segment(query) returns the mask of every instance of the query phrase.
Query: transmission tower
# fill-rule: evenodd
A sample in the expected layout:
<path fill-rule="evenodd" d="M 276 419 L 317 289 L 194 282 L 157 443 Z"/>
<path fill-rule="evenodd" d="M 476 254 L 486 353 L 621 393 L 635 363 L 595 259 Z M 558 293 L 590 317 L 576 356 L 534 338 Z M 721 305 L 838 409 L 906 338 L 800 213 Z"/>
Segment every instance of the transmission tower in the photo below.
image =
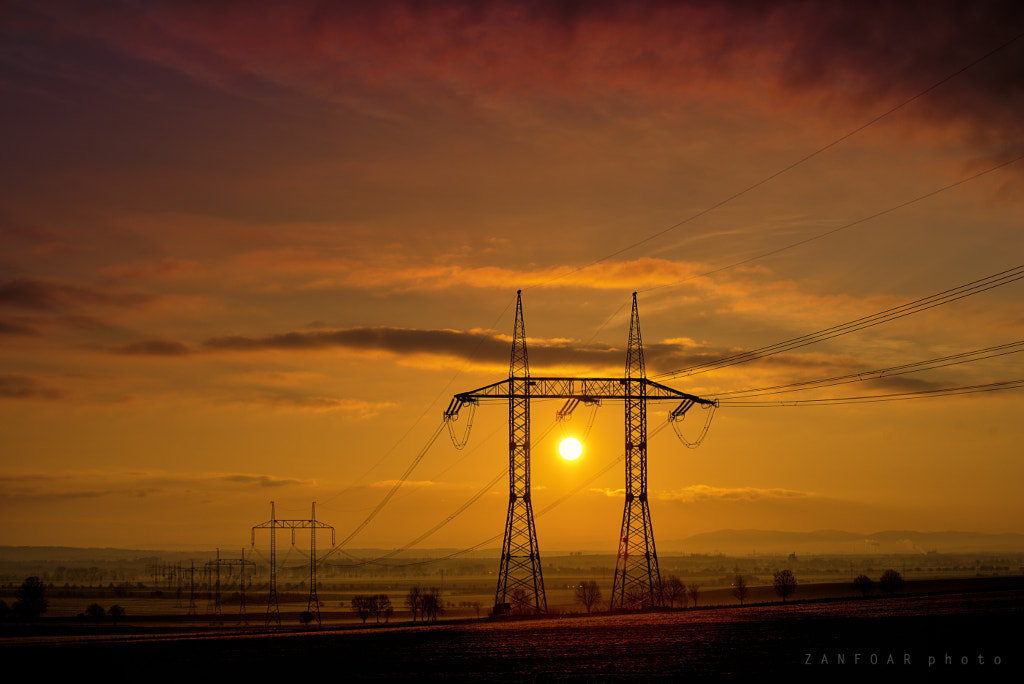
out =
<path fill-rule="evenodd" d="M 625 372 L 625 474 L 626 484 L 625 501 L 612 594 L 612 608 L 640 608 L 663 605 L 660 576 L 649 507 L 647 488 L 647 436 L 645 367 L 636 296 L 634 291 Z"/>
<path fill-rule="evenodd" d="M 316 529 L 330 529 L 332 533 L 332 547 L 335 542 L 334 527 L 315 520 L 315 501 L 312 505 L 312 514 L 310 519 L 276 519 L 274 502 L 271 502 L 271 520 L 252 527 L 252 544 L 255 545 L 255 530 L 260 529 L 269 529 L 271 541 L 270 558 L 270 587 L 268 599 L 268 608 L 265 626 L 269 626 L 273 620 L 279 628 L 281 624 L 277 590 L 276 537 L 276 529 L 292 529 L 292 545 L 295 546 L 295 529 L 310 529 L 311 541 L 310 564 L 310 593 L 306 611 L 312 612 L 319 626 L 321 625 L 318 599 L 316 591 Z"/>
<path fill-rule="evenodd" d="M 495 604 L 496 613 L 507 612 L 512 601 L 521 610 L 530 605 L 536 613 L 547 612 L 538 542 L 536 536 L 530 489 L 530 414 L 529 410 L 530 386 L 528 358 L 522 310 L 521 290 L 517 294 L 517 302 L 509 376 L 509 501 Z"/>
<path fill-rule="evenodd" d="M 213 587 L 213 607 L 212 611 L 213 619 L 218 622 L 222 620 L 221 601 L 221 590 L 220 579 L 221 559 L 219 553 L 219 548 L 216 548 L 216 560 L 206 562 L 206 575 L 208 579 L 212 573 L 215 579 L 212 581 Z"/>
<path fill-rule="evenodd" d="M 243 547 L 240 559 L 220 558 L 218 547 L 216 560 L 207 562 L 208 569 L 212 567 L 215 574 L 214 605 L 213 613 L 216 621 L 223 621 L 220 573 L 221 566 L 227 568 L 230 577 L 231 569 L 237 565 L 240 570 L 240 596 L 239 623 L 248 623 L 246 614 L 245 593 L 246 567 L 256 565 L 253 561 L 245 559 Z"/>
<path fill-rule="evenodd" d="M 195 580 L 195 572 L 194 561 L 190 561 L 189 576 L 189 604 L 186 611 L 186 615 L 194 616 L 197 614 Z"/>
<path fill-rule="evenodd" d="M 662 605 L 661 584 L 647 495 L 647 431 L 646 406 L 649 401 L 675 400 L 681 402 L 670 414 L 670 420 L 680 420 L 694 403 L 713 408 L 715 402 L 650 381 L 646 377 L 636 297 L 634 292 L 625 374 L 623 378 L 534 377 L 529 376 L 520 292 L 518 296 L 509 379 L 474 390 L 455 395 L 445 413 L 446 421 L 456 420 L 462 407 L 490 399 L 507 399 L 509 407 L 509 464 L 510 496 L 495 606 L 496 615 L 509 610 L 511 598 L 519 608 L 530 606 L 538 613 L 547 611 L 530 494 L 530 439 L 529 404 L 531 399 L 566 399 L 566 404 L 556 415 L 563 420 L 581 403 L 598 404 L 604 399 L 623 399 L 625 407 L 626 498 L 613 588 L 612 609 L 634 609 Z"/>
<path fill-rule="evenodd" d="M 307 604 L 307 612 L 311 613 L 315 616 L 318 626 L 322 626 L 320 618 L 319 603 L 317 592 L 317 581 L 316 536 L 315 532 L 317 525 L 315 517 L 315 502 L 312 502 L 311 513 L 311 527 L 310 570 L 310 592 Z M 331 526 L 332 534 L 332 547 L 334 543 L 334 530 Z"/>

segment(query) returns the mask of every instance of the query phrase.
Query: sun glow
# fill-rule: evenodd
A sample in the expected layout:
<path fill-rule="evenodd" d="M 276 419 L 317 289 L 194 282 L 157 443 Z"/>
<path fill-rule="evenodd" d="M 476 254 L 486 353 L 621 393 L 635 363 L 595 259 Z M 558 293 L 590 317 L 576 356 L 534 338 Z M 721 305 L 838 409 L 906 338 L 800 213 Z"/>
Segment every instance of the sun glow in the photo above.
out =
<path fill-rule="evenodd" d="M 565 459 L 570 461 L 578 459 L 582 452 L 582 445 L 580 441 L 573 437 L 563 439 L 559 446 L 559 454 Z"/>

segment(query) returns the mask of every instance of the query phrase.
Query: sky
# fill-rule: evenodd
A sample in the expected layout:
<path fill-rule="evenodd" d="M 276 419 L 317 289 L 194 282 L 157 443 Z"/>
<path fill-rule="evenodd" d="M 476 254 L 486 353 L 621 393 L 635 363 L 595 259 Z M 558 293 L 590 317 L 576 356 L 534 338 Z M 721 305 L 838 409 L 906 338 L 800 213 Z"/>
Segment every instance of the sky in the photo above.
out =
<path fill-rule="evenodd" d="M 830 328 L 1021 266 L 1024 255 L 1024 6 L 1014 2 L 274 2 L 2 1 L 0 5 L 0 418 L 0 545 L 221 548 L 248 547 L 253 527 L 271 518 L 304 519 L 315 513 L 349 549 L 379 549 L 416 548 L 497 548 L 507 512 L 507 408 L 500 402 L 479 405 L 465 449 L 456 449 L 441 417 L 452 396 L 507 378 L 517 292 L 521 290 L 531 374 L 622 377 L 635 291 L 649 378 L 721 403 L 700 448 L 687 449 L 708 414 L 694 407 L 682 423 L 667 427 L 668 403 L 649 404 L 649 492 L 658 548 L 683 551 L 686 536 L 722 529 L 1024 532 L 1022 390 L 833 405 L 729 406 L 724 393 L 867 372 L 1024 341 L 1023 280 L 819 343 L 695 375 L 674 371 Z M 612 400 L 556 425 L 557 400 L 532 403 L 532 493 L 540 549 L 615 552 L 623 508 L 623 408 Z M 774 400 L 858 397 L 1005 382 L 1024 379 L 1023 356 L 1008 354 L 909 374 L 763 398 Z M 569 434 L 585 438 L 584 455 L 572 463 L 557 457 L 558 441 Z"/>

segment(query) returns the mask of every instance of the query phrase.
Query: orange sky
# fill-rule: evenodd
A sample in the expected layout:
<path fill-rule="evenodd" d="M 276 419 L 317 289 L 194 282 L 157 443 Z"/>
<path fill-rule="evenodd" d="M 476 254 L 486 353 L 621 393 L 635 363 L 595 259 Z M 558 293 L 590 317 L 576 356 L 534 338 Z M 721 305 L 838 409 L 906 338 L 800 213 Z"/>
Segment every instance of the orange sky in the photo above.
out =
<path fill-rule="evenodd" d="M 740 2 L 382 2 L 5 2 L 0 12 L 0 137 L 0 500 L 2 545 L 237 547 L 249 544 L 250 527 L 267 519 L 272 499 L 280 517 L 305 518 L 311 502 L 344 539 L 366 518 L 439 427 L 450 397 L 507 376 L 516 289 L 522 289 L 532 373 L 619 376 L 624 368 L 631 292 L 637 291 L 649 376 L 828 328 L 1021 265 L 1024 254 L 1024 119 L 1024 11 L 1016 3 L 784 2 L 762 10 Z M 721 408 L 702 447 L 686 450 L 668 427 L 650 439 L 650 485 L 653 526 L 661 549 L 695 533 L 727 528 L 1023 532 L 1021 391 L 820 407 Z M 1023 340 L 1022 281 L 876 327 L 729 369 L 662 381 L 702 396 L 885 368 Z M 601 407 L 581 459 L 569 464 L 556 456 L 559 437 L 585 428 L 585 410 L 534 447 L 534 510 L 574 494 L 536 520 L 541 550 L 615 550 L 622 511 L 622 468 L 596 475 L 622 453 L 622 404 Z M 467 449 L 456 451 L 445 431 L 386 507 L 348 546 L 400 548 L 443 520 L 507 467 L 506 408 L 481 405 Z M 1019 354 L 785 397 L 853 396 L 1000 382 L 1024 378 Z M 503 532 L 508 484 L 501 482 L 419 546 L 468 548 Z M 552 425 L 558 402 L 534 402 L 532 431 L 537 439 Z M 664 424 L 667 404 L 649 412 L 651 433 Z M 700 431 L 699 411 L 683 427 L 690 438 Z"/>

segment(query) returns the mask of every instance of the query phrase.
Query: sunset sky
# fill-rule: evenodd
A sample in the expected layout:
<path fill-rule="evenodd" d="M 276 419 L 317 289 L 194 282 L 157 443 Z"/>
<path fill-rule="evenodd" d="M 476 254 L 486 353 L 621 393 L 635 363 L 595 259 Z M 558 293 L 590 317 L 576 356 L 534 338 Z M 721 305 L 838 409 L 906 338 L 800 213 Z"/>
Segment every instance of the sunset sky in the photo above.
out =
<path fill-rule="evenodd" d="M 1024 265 L 1024 4 L 1015 2 L 207 2 L 0 0 L 0 485 L 1 545 L 224 548 L 245 547 L 275 500 L 279 518 L 308 518 L 311 501 L 342 541 L 367 518 L 437 431 L 452 395 L 507 378 L 517 289 L 521 290 L 532 375 L 622 376 L 632 293 L 636 290 L 649 378 L 701 396 L 873 371 L 1024 340 L 1024 279 L 828 341 L 711 372 L 673 377 L 670 370 L 800 337 Z M 649 408 L 649 490 L 659 551 L 692 534 L 728 528 L 1024 532 L 1024 390 L 872 403 L 718 409 L 703 446 L 687 450 L 665 424 L 669 403 Z M 533 476 L 540 550 L 615 550 L 622 513 L 623 466 L 606 469 L 623 451 L 623 405 L 607 401 L 599 410 L 579 461 L 558 458 L 558 440 L 585 431 L 589 410 L 550 430 L 559 401 L 533 403 Z M 346 544 L 349 548 L 400 548 L 437 525 L 507 469 L 507 407 L 482 403 L 464 451 L 443 431 L 390 502 Z M 896 377 L 764 398 L 781 400 L 878 395 L 1024 379 L 1024 354 L 1010 354 Z M 465 549 L 502 534 L 507 507 L 505 479 L 417 547 Z M 705 413 L 694 407 L 681 429 L 690 440 L 700 432 Z"/>

